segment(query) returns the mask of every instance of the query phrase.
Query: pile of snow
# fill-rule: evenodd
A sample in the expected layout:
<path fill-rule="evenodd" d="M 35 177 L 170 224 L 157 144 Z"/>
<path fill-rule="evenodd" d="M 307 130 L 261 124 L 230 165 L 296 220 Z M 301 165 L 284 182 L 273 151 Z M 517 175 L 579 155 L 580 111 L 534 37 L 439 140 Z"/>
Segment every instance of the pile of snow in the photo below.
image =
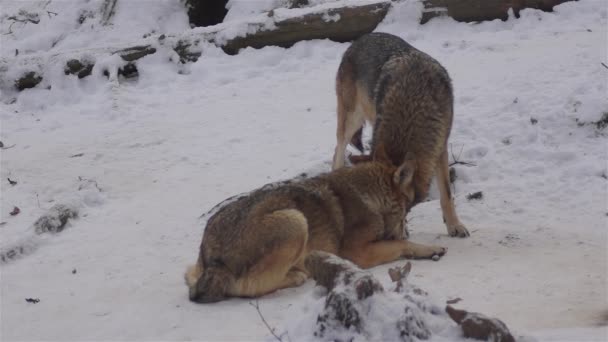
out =
<path fill-rule="evenodd" d="M 138 61 L 138 79 L 111 79 L 95 74 L 83 79 L 64 75 L 59 63 L 38 87 L 0 96 L 0 141 L 9 148 L 1 150 L 1 248 L 27 237 L 35 220 L 59 202 L 74 201 L 81 214 L 66 231 L 49 238 L 33 254 L 2 266 L 1 336 L 7 340 L 224 340 L 267 340 L 270 334 L 246 299 L 235 299 L 211 305 L 190 304 L 183 280 L 184 268 L 196 259 L 203 229 L 196 218 L 228 197 L 306 172 L 312 174 L 329 170 L 335 142 L 335 110 L 334 79 L 341 55 L 349 45 L 325 41 L 308 41 L 286 48 L 247 49 L 230 57 L 213 45 L 205 45 L 199 61 L 184 65 L 170 61 L 170 51 L 159 51 Z M 460 296 L 459 307 L 502 319 L 511 330 L 533 335 L 542 340 L 606 340 L 606 193 L 606 131 L 590 125 L 608 111 L 606 95 L 606 41 L 607 11 L 602 1 L 569 2 L 556 7 L 552 13 L 524 9 L 519 19 L 468 24 L 441 17 L 421 26 L 417 23 L 422 8 L 419 2 L 407 1 L 396 4 L 376 31 L 393 32 L 440 61 L 452 76 L 455 90 L 455 118 L 450 140 L 453 157 L 476 166 L 456 164 L 455 194 L 458 213 L 473 235 L 467 239 L 447 238 L 437 200 L 420 204 L 408 215 L 411 240 L 450 248 L 439 262 L 415 261 L 412 282 L 428 292 L 436 304 Z M 6 34 L 10 23 L 7 18 L 22 9 L 39 14 L 40 24 L 13 24 L 11 35 L 2 35 L 1 57 L 9 59 L 16 53 L 51 51 L 55 53 L 135 41 L 147 33 L 177 32 L 189 28 L 185 10 L 175 1 L 146 1 L 146 7 L 122 0 L 111 25 L 103 26 L 97 16 L 77 23 L 81 10 L 95 10 L 100 2 L 53 1 L 45 10 L 43 2 L 2 1 L 1 31 Z M 311 281 L 298 288 L 282 290 L 259 299 L 266 319 L 272 326 L 288 330 L 292 340 L 305 340 L 323 302 Z M 101 193 L 92 186 L 79 190 L 81 179 L 96 181 Z M 378 279 L 385 279 L 388 265 L 371 270 Z M 466 194 L 483 190 L 482 201 L 466 200 Z M 8 215 L 15 205 L 22 210 L 17 216 Z M 24 298 L 40 298 L 37 304 L 25 302 Z M 372 331 L 380 337 L 381 321 Z M 5 180 L 9 177 L 19 183 L 13 187 Z M 301 317 L 303 326 L 293 325 Z"/>
<path fill-rule="evenodd" d="M 229 0 L 226 6 L 228 10 L 223 22 L 229 22 L 243 20 L 273 10 L 274 12 L 295 13 L 299 15 L 306 12 L 308 8 L 314 7 L 316 10 L 322 7 L 318 5 L 330 5 L 324 8 L 329 8 L 352 5 L 354 4 L 359 5 L 369 2 L 379 2 L 379 0 L 359 0 L 355 2 L 347 0 L 307 0 L 303 1 L 293 0 L 258 0 L 254 1 L 248 0 Z M 295 4 L 304 4 L 304 6 L 292 6 Z M 292 11 L 283 11 L 286 9 L 295 9 Z"/>
<path fill-rule="evenodd" d="M 115 2 L 104 0 L 92 0 L 75 2 L 69 1 L 27 1 L 1 0 L 2 11 L 0 15 L 0 30 L 2 34 L 1 55 L 5 57 L 36 52 L 63 52 L 76 49 L 95 48 L 106 46 L 120 46 L 125 43 L 130 43 L 154 33 L 177 34 L 189 29 L 188 19 L 185 6 L 179 1 L 148 1 L 144 3 L 136 1 L 116 1 L 114 7 L 106 8 L 106 4 Z M 34 18 L 34 22 L 25 19 Z M 115 13 L 110 16 L 109 11 Z"/>

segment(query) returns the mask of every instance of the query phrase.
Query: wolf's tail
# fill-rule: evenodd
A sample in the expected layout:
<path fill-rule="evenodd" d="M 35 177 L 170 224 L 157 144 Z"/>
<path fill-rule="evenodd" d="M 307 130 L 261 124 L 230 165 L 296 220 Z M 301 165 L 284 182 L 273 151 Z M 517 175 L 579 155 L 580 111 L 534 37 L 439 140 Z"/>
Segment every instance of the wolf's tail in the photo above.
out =
<path fill-rule="evenodd" d="M 235 279 L 232 273 L 223 265 L 216 265 L 204 268 L 199 261 L 196 265 L 190 266 L 185 275 L 186 282 L 189 287 L 189 296 L 191 301 L 202 303 L 212 303 L 225 299 L 229 288 L 234 285 Z"/>

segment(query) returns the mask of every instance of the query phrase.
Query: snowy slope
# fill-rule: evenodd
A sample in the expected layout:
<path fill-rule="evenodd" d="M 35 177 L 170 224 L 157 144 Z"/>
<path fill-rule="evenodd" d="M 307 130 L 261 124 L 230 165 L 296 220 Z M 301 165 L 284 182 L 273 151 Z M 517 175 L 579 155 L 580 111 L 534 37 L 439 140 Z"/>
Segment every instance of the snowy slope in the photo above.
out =
<path fill-rule="evenodd" d="M 44 239 L 31 254 L 1 266 L 1 340 L 268 340 L 269 333 L 247 300 L 236 299 L 211 305 L 190 304 L 182 277 L 186 266 L 195 261 L 203 229 L 197 218 L 224 198 L 302 173 L 328 171 L 335 141 L 334 77 L 341 55 L 348 45 L 325 41 L 302 42 L 289 49 L 270 47 L 259 50 L 247 49 L 232 57 L 209 45 L 196 63 L 183 66 L 171 63 L 163 50 L 138 61 L 139 79 L 110 81 L 98 74 L 80 80 L 58 74 L 49 78 L 52 89 L 34 88 L 19 93 L 14 104 L 4 93 L 0 110 L 0 141 L 13 148 L 1 150 L 1 171 L 0 249 L 32 238 L 31 224 L 56 202 L 79 205 L 82 215 L 60 234 Z M 514 331 L 550 341 L 606 340 L 607 296 L 607 132 L 577 122 L 597 121 L 608 109 L 606 55 L 606 1 L 592 0 L 561 4 L 552 14 L 526 9 L 520 19 L 466 25 L 443 17 L 418 26 L 419 4 L 410 1 L 395 6 L 377 30 L 397 34 L 442 62 L 453 78 L 456 98 L 455 119 L 451 140 L 455 157 L 477 166 L 456 165 L 456 209 L 473 235 L 468 239 L 447 238 L 437 199 L 418 205 L 409 216 L 412 241 L 439 244 L 450 249 L 439 262 L 415 261 L 410 281 L 429 292 L 437 304 L 455 296 L 464 299 L 456 306 L 500 318 Z M 172 13 L 171 19 L 151 20 L 141 12 L 138 21 L 72 32 L 61 28 L 26 27 L 13 39 L 2 35 L 2 58 L 14 49 L 45 51 L 41 36 L 68 31 L 64 45 L 55 45 L 56 50 L 95 46 L 97 40 L 136 38 L 150 31 L 187 29 L 186 15 L 167 1 L 150 1 L 149 14 Z M 320 299 L 312 281 L 299 288 L 279 291 L 259 300 L 265 318 L 279 330 L 307 331 Z M 36 5 L 30 2 L 1 1 L 2 8 Z M 387 285 L 387 265 L 372 270 Z M 482 201 L 467 201 L 466 194 L 483 190 Z M 136 9 L 117 11 L 127 19 Z M 21 209 L 19 216 L 8 215 L 15 205 Z M 41 299 L 36 305 L 24 301 L 29 297 Z M 7 176 L 19 183 L 10 187 Z"/>
<path fill-rule="evenodd" d="M 73 49 L 78 49 L 133 42 L 147 34 L 158 32 L 169 34 L 178 33 L 190 28 L 184 6 L 177 1 L 117 1 L 113 9 L 114 14 L 109 21 L 104 14 L 110 10 L 103 11 L 105 0 L 60 1 L 20 0 L 0 0 L 0 32 L 2 32 L 2 42 L 0 49 L 3 57 L 14 55 L 16 49 L 22 54 L 36 52 L 60 52 Z M 38 24 L 22 20 L 26 18 L 34 19 Z M 10 20 L 11 16 L 18 20 Z M 26 17 L 23 12 L 30 15 Z"/>

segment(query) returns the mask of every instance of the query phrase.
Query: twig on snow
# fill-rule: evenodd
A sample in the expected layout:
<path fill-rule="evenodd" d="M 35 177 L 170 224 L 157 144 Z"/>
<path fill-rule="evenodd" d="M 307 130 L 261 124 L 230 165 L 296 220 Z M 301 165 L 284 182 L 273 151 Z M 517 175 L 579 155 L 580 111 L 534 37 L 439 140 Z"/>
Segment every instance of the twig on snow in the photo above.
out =
<path fill-rule="evenodd" d="M 18 18 L 15 16 L 10 16 L 12 17 L 8 17 L 7 20 L 12 20 L 13 22 L 30 23 L 37 24 L 41 21 L 38 19 L 34 19 L 34 17 L 25 17 L 24 19 Z"/>
<path fill-rule="evenodd" d="M 99 192 L 102 192 L 102 190 L 98 185 L 97 180 L 85 178 L 81 176 L 78 176 L 78 180 L 82 182 L 92 183 Z M 83 189 L 85 186 L 81 184 L 78 188 L 79 191 Z"/>
<path fill-rule="evenodd" d="M 461 299 L 463 298 L 458 297 L 457 298 L 451 299 L 446 301 L 446 304 L 455 304 L 463 300 Z"/>
<path fill-rule="evenodd" d="M 450 167 L 457 164 L 469 166 L 477 166 L 476 164 L 468 162 L 460 161 L 459 159 L 462 153 L 464 146 L 465 145 L 462 145 L 457 157 L 454 155 L 453 151 L 452 144 L 450 144 L 450 154 L 451 154 L 454 161 L 448 165 Z"/>
<path fill-rule="evenodd" d="M 393 282 L 397 283 L 395 290 L 395 292 L 401 292 L 403 288 L 403 280 L 404 282 L 409 274 L 410 274 L 411 270 L 411 263 L 408 261 L 404 266 L 391 268 L 388 271 L 390 277 L 392 281 Z"/>
<path fill-rule="evenodd" d="M 283 341 L 282 337 L 287 333 L 285 333 L 281 335 L 280 336 L 275 333 L 275 329 L 270 326 L 261 312 L 259 305 L 259 301 L 257 300 L 256 299 L 255 303 L 251 302 L 248 303 L 255 308 L 259 316 L 266 327 L 270 332 L 278 341 L 283 342 Z M 290 341 L 288 334 L 287 336 L 288 341 Z"/>
<path fill-rule="evenodd" d="M 25 25 L 28 23 L 37 24 L 39 24 L 40 20 L 39 15 L 36 13 L 29 13 L 23 10 L 21 10 L 18 14 L 13 16 L 7 17 L 7 20 L 11 20 L 13 22 L 9 25 L 8 32 L 3 35 L 13 34 L 12 27 L 15 23 L 23 23 L 21 24 Z"/>
<path fill-rule="evenodd" d="M 13 22 L 9 25 L 8 32 L 2 34 L 5 35 L 9 35 L 13 33 L 12 28 L 12 27 L 15 22 Z"/>

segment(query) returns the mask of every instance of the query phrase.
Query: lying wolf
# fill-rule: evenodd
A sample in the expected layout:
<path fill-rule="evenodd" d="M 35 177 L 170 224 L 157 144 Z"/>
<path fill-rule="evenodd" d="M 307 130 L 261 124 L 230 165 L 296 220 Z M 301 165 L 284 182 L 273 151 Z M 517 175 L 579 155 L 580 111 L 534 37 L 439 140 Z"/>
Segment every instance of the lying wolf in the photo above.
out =
<path fill-rule="evenodd" d="M 445 254 L 446 248 L 418 244 L 404 240 L 405 216 L 414 201 L 414 191 L 411 185 L 416 169 L 414 160 L 406 159 L 397 167 L 391 163 L 386 155 L 378 154 L 375 161 L 349 168 L 345 168 L 308 179 L 282 183 L 276 186 L 262 188 L 227 204 L 209 218 L 203 237 L 197 263 L 189 268 L 185 276 L 192 301 L 204 303 L 219 301 L 228 297 L 251 297 L 260 296 L 282 288 L 298 286 L 305 282 L 311 270 L 305 269 L 304 260 L 311 251 L 317 250 L 331 253 L 349 260 L 364 269 L 403 258 L 437 258 Z"/>

